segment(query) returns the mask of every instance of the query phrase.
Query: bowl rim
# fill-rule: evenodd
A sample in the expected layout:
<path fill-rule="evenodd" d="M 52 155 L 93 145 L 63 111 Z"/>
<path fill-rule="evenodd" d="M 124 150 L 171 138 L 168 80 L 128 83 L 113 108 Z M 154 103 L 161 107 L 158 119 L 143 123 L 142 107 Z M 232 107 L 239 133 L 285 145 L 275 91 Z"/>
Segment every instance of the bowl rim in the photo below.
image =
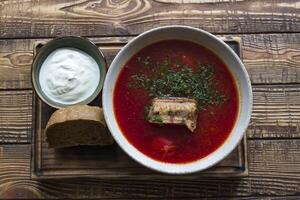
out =
<path fill-rule="evenodd" d="M 197 28 L 189 26 L 181 25 L 169 25 L 151 29 L 144 32 L 134 38 L 125 45 L 118 53 L 115 57 L 110 66 L 107 73 L 103 88 L 102 100 L 103 104 L 103 110 L 105 119 L 108 127 L 111 133 L 115 140 L 122 149 L 132 158 L 139 163 L 146 167 L 156 171 L 168 174 L 185 174 L 199 172 L 211 167 L 221 161 L 231 153 L 236 147 L 240 142 L 244 136 L 247 128 L 249 124 L 252 112 L 253 100 L 252 88 L 250 79 L 245 67 L 241 59 L 223 40 L 212 34 L 204 30 Z M 232 131 L 222 145 L 217 149 L 213 152 L 205 157 L 191 162 L 185 163 L 169 163 L 156 160 L 143 153 L 136 148 L 133 144 L 131 144 L 123 133 L 119 126 L 120 131 L 126 142 L 130 148 L 129 150 L 121 143 L 123 143 L 119 137 L 119 133 L 115 133 L 113 130 L 113 125 L 111 124 L 111 120 L 115 121 L 115 122 L 119 127 L 115 114 L 114 110 L 112 111 L 114 115 L 110 118 L 108 111 L 106 109 L 106 105 L 109 104 L 108 98 L 108 86 L 112 82 L 108 82 L 110 77 L 112 73 L 112 67 L 118 65 L 117 62 L 120 54 L 132 45 L 138 40 L 144 36 L 149 34 L 153 32 L 169 28 L 173 28 L 188 29 L 192 31 L 196 31 L 200 32 L 215 40 L 225 47 L 235 59 L 242 70 L 243 75 L 245 79 L 245 84 L 249 92 L 248 95 L 249 99 L 248 108 L 245 112 L 247 114 L 242 127 L 242 130 L 239 130 L 238 138 L 234 139 L 234 145 L 230 146 L 226 152 L 222 154 L 222 157 L 215 160 L 209 164 L 203 167 L 198 167 L 197 169 L 187 170 L 183 168 L 186 166 L 195 163 L 207 158 L 219 149 L 223 147 L 226 142 L 230 137 L 234 131 Z M 131 147 L 135 149 L 141 155 L 146 158 L 154 161 L 159 164 L 162 164 L 178 166 L 183 166 L 182 170 L 177 170 L 180 168 L 173 169 L 171 170 L 166 167 L 159 167 L 145 162 L 144 158 L 138 158 L 139 155 L 136 155 L 135 152 L 131 152 Z M 235 126 L 238 124 L 239 116 L 235 122 Z M 124 66 L 119 65 L 120 72 Z M 113 92 L 112 90 L 112 106 L 113 104 Z M 116 74 L 116 81 L 119 75 L 120 74 Z M 116 82 L 115 81 L 113 89 L 114 90 Z M 149 44 L 143 46 L 143 48 L 149 45 Z M 133 52 L 137 53 L 138 51 Z"/>
<path fill-rule="evenodd" d="M 79 36 L 60 36 L 62 37 L 57 37 L 45 43 L 38 52 L 34 56 L 31 66 L 31 83 L 33 87 L 35 93 L 41 101 L 45 103 L 51 107 L 58 109 L 61 108 L 74 105 L 83 105 L 91 103 L 100 93 L 102 91 L 105 79 L 107 72 L 107 62 L 105 57 L 103 53 L 98 47 L 97 45 L 87 38 Z M 92 47 L 98 55 L 100 60 L 103 62 L 103 65 L 99 65 L 97 62 L 100 72 L 99 83 L 93 94 L 84 100 L 75 104 L 61 104 L 54 101 L 48 101 L 43 95 L 41 89 L 38 88 L 39 82 L 35 77 L 36 70 L 38 69 L 37 64 L 43 54 L 46 53 L 48 47 L 49 49 L 51 45 L 62 42 L 65 40 L 77 40 L 81 42 L 83 42 Z M 57 49 L 66 47 L 73 48 L 80 50 L 84 52 L 89 55 L 95 60 L 89 53 L 76 47 L 69 45 L 64 46 L 63 44 L 63 46 L 56 48 L 55 48 L 49 52 L 47 56 L 42 62 L 54 51 Z"/>

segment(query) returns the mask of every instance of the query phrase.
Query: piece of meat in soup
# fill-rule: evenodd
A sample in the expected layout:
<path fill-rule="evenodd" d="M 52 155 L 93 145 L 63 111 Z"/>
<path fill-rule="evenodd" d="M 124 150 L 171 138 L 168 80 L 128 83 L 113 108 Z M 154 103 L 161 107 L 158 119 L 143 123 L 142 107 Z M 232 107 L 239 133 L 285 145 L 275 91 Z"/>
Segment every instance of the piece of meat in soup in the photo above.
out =
<path fill-rule="evenodd" d="M 152 123 L 165 124 L 171 124 L 184 125 L 192 132 L 195 130 L 197 121 L 197 101 L 193 99 L 185 98 L 169 97 L 171 98 L 153 98 L 151 106 L 148 115 L 148 121 Z"/>

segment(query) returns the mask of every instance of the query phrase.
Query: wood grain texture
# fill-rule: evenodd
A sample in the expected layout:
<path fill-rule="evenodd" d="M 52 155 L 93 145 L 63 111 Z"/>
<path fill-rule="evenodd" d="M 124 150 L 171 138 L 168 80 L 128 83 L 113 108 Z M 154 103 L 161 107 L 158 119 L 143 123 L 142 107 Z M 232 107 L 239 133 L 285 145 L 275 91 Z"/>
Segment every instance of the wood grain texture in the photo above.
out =
<path fill-rule="evenodd" d="M 31 88 L 31 66 L 33 54 L 32 53 L 34 40 L 0 40 L 0 89 L 8 89 L 27 88 Z M 1 25 L 0 28 L 1 30 Z"/>
<path fill-rule="evenodd" d="M 272 196 L 261 196 L 245 197 L 231 197 L 227 198 L 227 197 L 221 199 L 227 200 L 227 199 L 234 200 L 259 200 L 257 199 L 262 200 L 299 200 L 300 198 L 300 196 L 299 195 L 285 196 L 274 196 L 270 195 Z M 213 199 L 219 199 L 221 198 L 209 198 L 210 200 Z"/>
<path fill-rule="evenodd" d="M 176 24 L 188 25 L 201 28 L 216 33 L 242 33 L 265 32 L 300 32 L 299 14 L 300 4 L 298 0 L 264 0 L 266 1 L 254 0 L 250 1 L 244 0 L 233 1 L 225 0 L 123 0 L 114 1 L 110 0 L 99 1 L 89 0 L 73 0 L 61 1 L 57 0 L 45 1 L 47 0 L 37 1 L 32 0 L 26 1 L 19 1 L 3 0 L 0 5 L 1 16 L 0 21 L 0 37 L 5 38 L 50 37 L 68 35 L 76 35 L 87 36 L 128 35 L 137 34 L 149 29 L 165 25 Z"/>
<path fill-rule="evenodd" d="M 248 141 L 249 153 L 249 176 L 242 178 L 201 178 L 193 180 L 158 180 L 154 179 L 150 180 L 134 180 L 130 179 L 122 180 L 112 180 L 90 179 L 50 180 L 37 182 L 30 179 L 30 145 L 1 145 L 0 161 L 0 196 L 8 190 L 12 190 L 22 187 L 34 194 L 49 198 L 61 197 L 70 198 L 85 198 L 89 197 L 98 198 L 165 198 L 167 197 L 181 199 L 184 197 L 196 198 L 197 197 L 230 197 L 234 196 L 243 197 L 247 197 L 251 195 L 265 196 L 290 195 L 299 195 L 300 185 L 300 178 L 299 174 L 300 164 L 300 140 L 297 139 L 293 140 L 252 140 Z"/>
<path fill-rule="evenodd" d="M 300 83 L 300 34 L 253 34 L 248 35 L 238 35 L 242 37 L 243 60 L 250 75 L 252 83 L 256 84 L 273 83 Z M 32 58 L 33 44 L 35 39 L 26 40 L 0 40 L 0 89 L 24 89 L 31 88 L 31 78 L 30 73 Z M 109 64 L 110 64 L 116 54 L 122 46 L 126 44 L 132 37 L 107 37 L 105 38 L 91 38 L 104 52 Z"/>
<path fill-rule="evenodd" d="M 299 138 L 300 136 L 300 84 L 296 84 L 290 85 L 284 84 L 286 85 L 254 85 L 252 89 L 253 89 L 253 110 L 250 124 L 247 130 L 247 136 L 250 138 Z"/>
<path fill-rule="evenodd" d="M 0 91 L 0 143 L 27 143 L 30 141 L 31 137 L 32 111 L 32 92 L 27 90 L 19 91 Z"/>
<path fill-rule="evenodd" d="M 245 65 L 250 76 L 251 82 L 255 84 L 257 83 L 259 84 L 270 83 L 274 84 L 279 83 L 300 83 L 300 34 L 256 34 L 254 35 L 242 35 L 242 45 L 243 61 Z"/>

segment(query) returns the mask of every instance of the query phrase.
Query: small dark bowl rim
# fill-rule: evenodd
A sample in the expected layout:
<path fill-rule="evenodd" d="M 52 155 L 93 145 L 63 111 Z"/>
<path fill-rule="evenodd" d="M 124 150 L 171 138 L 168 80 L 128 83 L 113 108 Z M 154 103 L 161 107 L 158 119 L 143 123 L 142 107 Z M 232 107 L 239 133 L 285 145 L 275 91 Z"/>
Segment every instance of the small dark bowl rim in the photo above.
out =
<path fill-rule="evenodd" d="M 35 93 L 41 101 L 52 107 L 57 109 L 68 106 L 75 105 L 88 104 L 91 102 L 99 95 L 103 88 L 104 82 L 105 77 L 107 72 L 107 62 L 105 57 L 103 53 L 94 42 L 93 42 L 87 38 L 80 36 L 60 36 L 62 37 L 57 37 L 47 42 L 44 45 L 34 56 L 31 66 L 31 82 Z M 37 88 L 38 80 L 35 79 L 35 70 L 37 70 L 37 63 L 36 63 L 40 58 L 43 53 L 45 53 L 46 49 L 45 47 L 56 43 L 60 41 L 66 39 L 71 39 L 80 40 L 84 42 L 85 42 L 93 47 L 99 55 L 99 58 L 103 60 L 104 66 L 102 67 L 98 65 L 99 69 L 104 74 L 100 74 L 100 79 L 97 87 L 93 94 L 86 99 L 78 103 L 74 104 L 60 106 L 58 106 L 62 104 L 56 104 L 50 102 L 45 99 L 41 93 L 41 91 Z M 64 47 L 69 47 L 78 49 L 78 48 L 71 46 L 66 46 Z M 85 51 L 84 52 L 91 56 L 90 54 Z M 60 47 L 59 48 L 64 48 L 62 47 L 64 46 Z M 50 51 L 53 52 L 54 50 Z"/>

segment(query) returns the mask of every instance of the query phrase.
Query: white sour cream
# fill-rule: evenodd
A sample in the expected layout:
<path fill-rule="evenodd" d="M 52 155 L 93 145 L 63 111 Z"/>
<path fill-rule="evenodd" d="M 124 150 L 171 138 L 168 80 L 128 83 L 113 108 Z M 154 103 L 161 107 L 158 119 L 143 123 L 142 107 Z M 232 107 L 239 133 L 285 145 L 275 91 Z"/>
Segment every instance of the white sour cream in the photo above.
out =
<path fill-rule="evenodd" d="M 59 48 L 52 52 L 48 56 L 43 63 L 40 70 L 39 75 L 39 80 L 41 88 L 48 98 L 55 102 L 63 104 L 72 105 L 80 102 L 86 99 L 92 95 L 96 89 L 99 83 L 100 79 L 100 70 L 97 63 L 91 56 L 84 52 L 78 49 L 72 48 Z"/>

